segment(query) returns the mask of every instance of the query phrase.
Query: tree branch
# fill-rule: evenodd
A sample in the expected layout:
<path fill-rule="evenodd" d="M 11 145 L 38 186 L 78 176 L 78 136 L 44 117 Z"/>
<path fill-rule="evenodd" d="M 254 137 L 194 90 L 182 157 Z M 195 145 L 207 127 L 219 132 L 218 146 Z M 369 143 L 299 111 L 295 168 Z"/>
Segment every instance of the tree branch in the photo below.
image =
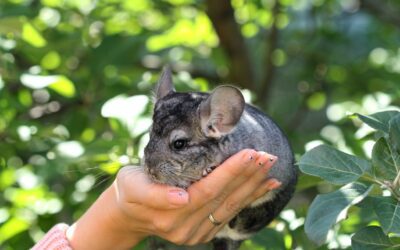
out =
<path fill-rule="evenodd" d="M 273 18 L 273 22 L 271 26 L 271 29 L 267 37 L 266 42 L 267 42 L 266 47 L 266 51 L 264 60 L 265 70 L 265 74 L 264 72 L 262 83 L 261 81 L 260 91 L 262 99 L 262 106 L 265 107 L 269 99 L 268 96 L 273 83 L 276 68 L 273 63 L 272 59 L 274 50 L 276 49 L 278 41 L 279 33 L 276 23 L 276 19 L 279 12 L 280 4 L 277 0 L 272 10 Z"/>
<path fill-rule="evenodd" d="M 400 27 L 400 16 L 397 11 L 398 11 L 398 8 L 393 8 L 393 6 L 388 6 L 392 3 L 385 2 L 383 1 L 367 0 L 362 0 L 360 1 L 361 5 L 361 9 L 363 9 L 371 13 L 380 19 L 397 27 Z"/>
<path fill-rule="evenodd" d="M 206 0 L 207 7 L 206 12 L 210 19 L 219 38 L 221 46 L 230 60 L 230 80 L 239 85 L 240 87 L 247 88 L 254 91 L 255 90 L 254 75 L 249 56 L 244 39 L 242 35 L 239 27 L 234 17 L 234 10 L 229 0 L 221 0 L 217 1 L 213 0 Z"/>

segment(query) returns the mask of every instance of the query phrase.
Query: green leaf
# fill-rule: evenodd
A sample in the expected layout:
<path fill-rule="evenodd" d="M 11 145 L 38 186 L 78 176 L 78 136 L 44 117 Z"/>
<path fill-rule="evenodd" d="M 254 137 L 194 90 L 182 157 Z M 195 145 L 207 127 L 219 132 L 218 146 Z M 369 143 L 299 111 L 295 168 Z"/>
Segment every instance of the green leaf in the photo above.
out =
<path fill-rule="evenodd" d="M 40 33 L 29 23 L 24 23 L 22 31 L 22 39 L 33 46 L 38 48 L 46 46 L 47 42 L 46 41 Z"/>
<path fill-rule="evenodd" d="M 275 250 L 285 249 L 285 244 L 284 240 L 283 235 L 282 233 L 270 228 L 266 228 L 259 232 L 253 237 L 251 239 L 253 242 L 260 246 L 268 246 L 267 250 L 272 250 L 277 249 Z"/>
<path fill-rule="evenodd" d="M 27 74 L 23 74 L 20 78 L 22 84 L 30 88 L 35 89 L 39 89 L 47 87 L 53 90 L 59 94 L 66 97 L 70 98 L 74 96 L 76 91 L 75 87 L 72 81 L 66 77 L 62 75 L 50 75 L 46 76 Z"/>
<path fill-rule="evenodd" d="M 385 112 L 380 112 L 372 114 L 373 115 L 366 116 L 359 114 L 357 114 L 360 120 L 361 120 L 368 125 L 374 129 L 382 131 L 386 133 L 389 133 L 389 125 L 388 125 L 391 118 L 399 114 L 399 112 L 397 111 L 383 111 Z"/>
<path fill-rule="evenodd" d="M 344 218 L 349 207 L 359 202 L 366 197 L 372 188 L 372 186 L 367 186 L 360 183 L 353 183 L 346 185 L 334 192 L 326 194 L 319 195 L 315 198 L 310 207 L 305 222 L 305 231 L 308 237 L 317 244 L 323 244 L 326 240 L 329 229 L 336 223 Z"/>
<path fill-rule="evenodd" d="M 355 250 L 375 250 L 386 249 L 392 246 L 393 246 L 388 236 L 384 234 L 384 233 L 381 227 L 375 226 L 369 226 L 360 230 L 355 234 L 353 236 L 351 240 L 352 240 L 352 249 Z"/>
<path fill-rule="evenodd" d="M 53 70 L 51 69 L 56 69 L 61 64 L 61 60 L 62 60 L 59 54 L 55 51 L 51 51 L 45 55 L 42 59 L 41 62 L 41 66 L 46 69 Z"/>
<path fill-rule="evenodd" d="M 385 138 L 381 137 L 376 143 L 373 148 L 372 154 L 373 170 L 375 177 L 382 177 L 383 179 L 393 181 L 395 178 L 400 167 L 400 158 L 392 153 L 389 147 Z"/>
<path fill-rule="evenodd" d="M 391 233 L 400 234 L 400 202 L 391 197 L 375 197 L 373 200 L 374 206 L 374 210 L 383 229 L 386 234 Z"/>
<path fill-rule="evenodd" d="M 309 175 L 305 175 L 301 174 L 303 175 L 299 175 L 298 182 L 296 186 L 296 190 L 299 191 L 315 186 L 324 181 L 322 179 L 314 176 Z"/>
<path fill-rule="evenodd" d="M 400 114 L 398 114 L 389 121 L 389 140 L 396 153 L 400 153 Z"/>
<path fill-rule="evenodd" d="M 56 81 L 48 86 L 48 87 L 61 95 L 66 97 L 69 98 L 73 97 L 75 94 L 75 87 L 72 81 L 70 81 L 67 77 L 63 76 L 59 76 Z"/>
<path fill-rule="evenodd" d="M 9 32 L 10 33 L 20 34 L 22 31 L 23 22 L 20 17 L 8 17 L 4 18 L 1 18 L 0 21 L 0 34 L 5 34 L 6 36 Z"/>
<path fill-rule="evenodd" d="M 0 230 L 0 244 L 7 240 L 24 231 L 28 229 L 30 225 L 29 224 L 28 222 L 22 219 L 14 217 L 7 221 L 5 224 L 1 225 Z"/>
<path fill-rule="evenodd" d="M 12 185 L 16 182 L 16 176 L 15 171 L 13 168 L 9 168 L 7 169 L 1 169 L 0 172 L 0 191 L 2 191 L 6 188 Z"/>
<path fill-rule="evenodd" d="M 327 98 L 325 93 L 321 92 L 317 92 L 309 97 L 307 101 L 307 106 L 312 110 L 319 110 L 323 108 L 326 104 L 326 102 Z"/>
<path fill-rule="evenodd" d="M 355 181 L 367 170 L 371 168 L 370 163 L 364 159 L 351 155 L 345 153 L 326 145 L 321 145 L 309 151 L 301 157 L 299 164 L 301 171 L 310 175 L 318 176 L 334 184 L 346 184 Z"/>

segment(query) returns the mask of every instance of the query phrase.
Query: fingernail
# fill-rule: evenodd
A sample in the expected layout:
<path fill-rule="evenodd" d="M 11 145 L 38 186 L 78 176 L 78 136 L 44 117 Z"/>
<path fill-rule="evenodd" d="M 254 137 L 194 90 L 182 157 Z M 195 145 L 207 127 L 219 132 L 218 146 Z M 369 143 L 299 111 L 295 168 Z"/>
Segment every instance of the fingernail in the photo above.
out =
<path fill-rule="evenodd" d="M 189 198 L 188 194 L 185 190 L 181 189 L 173 189 L 168 191 L 168 199 L 170 203 L 176 205 L 180 205 L 187 204 L 189 200 Z"/>
<path fill-rule="evenodd" d="M 273 155 L 268 154 L 270 155 L 267 156 L 267 160 L 270 165 L 272 165 L 277 161 L 278 157 Z"/>

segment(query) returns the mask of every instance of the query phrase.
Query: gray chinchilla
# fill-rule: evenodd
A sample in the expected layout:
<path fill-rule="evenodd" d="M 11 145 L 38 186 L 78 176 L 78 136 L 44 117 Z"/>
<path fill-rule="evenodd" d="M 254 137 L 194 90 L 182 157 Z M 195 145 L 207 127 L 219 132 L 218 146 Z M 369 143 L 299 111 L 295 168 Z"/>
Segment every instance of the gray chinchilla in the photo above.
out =
<path fill-rule="evenodd" d="M 245 208 L 235 217 L 218 233 L 213 241 L 214 249 L 238 249 L 242 241 L 263 228 L 275 218 L 290 200 L 294 192 L 297 179 L 297 170 L 294 164 L 293 154 L 286 137 L 274 122 L 255 107 L 246 104 L 240 90 L 231 86 L 221 86 L 208 93 L 197 92 L 185 93 L 175 92 L 172 81 L 171 70 L 165 68 L 158 83 L 153 118 L 153 125 L 151 129 L 149 142 L 145 149 L 145 171 L 153 181 L 185 188 L 201 178 L 219 165 L 230 156 L 243 149 L 250 148 L 260 151 L 264 151 L 278 156 L 278 160 L 269 172 L 268 176 L 278 179 L 282 184 L 280 188 L 269 192 L 264 196 Z"/>

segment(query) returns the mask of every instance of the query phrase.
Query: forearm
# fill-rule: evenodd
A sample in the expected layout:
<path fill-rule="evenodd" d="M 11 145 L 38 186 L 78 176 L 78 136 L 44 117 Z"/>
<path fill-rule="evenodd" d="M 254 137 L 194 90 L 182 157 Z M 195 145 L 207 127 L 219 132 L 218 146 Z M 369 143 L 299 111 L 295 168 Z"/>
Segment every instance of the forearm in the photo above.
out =
<path fill-rule="evenodd" d="M 117 191 L 114 183 L 107 190 L 106 189 L 96 201 L 77 222 L 68 229 L 67 233 L 67 237 L 71 245 L 74 250 L 89 249 L 97 250 L 106 249 L 113 249 L 118 250 L 129 249 L 140 242 L 145 236 L 141 233 L 131 230 L 133 222 L 120 211 L 117 201 Z"/>

